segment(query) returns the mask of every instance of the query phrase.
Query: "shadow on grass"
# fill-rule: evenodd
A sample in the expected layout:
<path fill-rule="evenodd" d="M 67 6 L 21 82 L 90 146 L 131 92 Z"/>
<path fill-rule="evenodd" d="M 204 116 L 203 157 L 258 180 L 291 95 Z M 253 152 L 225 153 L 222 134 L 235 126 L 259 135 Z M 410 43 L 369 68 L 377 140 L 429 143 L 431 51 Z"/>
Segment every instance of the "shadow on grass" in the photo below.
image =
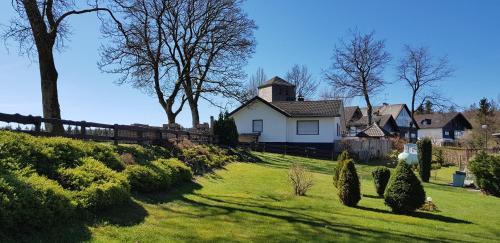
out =
<path fill-rule="evenodd" d="M 363 194 L 362 196 L 367 198 L 378 199 L 382 199 L 384 198 L 377 195 Z"/>
<path fill-rule="evenodd" d="M 133 198 L 139 201 L 150 204 L 159 204 L 166 203 L 177 200 L 182 199 L 184 195 L 192 193 L 197 190 L 202 188 L 201 185 L 193 181 L 186 183 L 181 185 L 176 188 L 171 190 L 168 192 L 155 193 L 141 194 L 135 194 Z"/>
<path fill-rule="evenodd" d="M 473 224 L 469 221 L 463 220 L 450 217 L 442 215 L 429 213 L 418 211 L 417 212 L 413 212 L 407 215 L 407 216 L 425 219 L 434 220 L 443 222 L 448 223 Z M 391 214 L 395 214 L 389 211 L 380 209 L 379 209 L 360 206 L 355 207 L 362 210 L 369 211 L 378 213 Z"/>
<path fill-rule="evenodd" d="M 124 226 L 124 227 L 136 225 L 142 223 L 148 214 L 147 212 L 143 207 L 133 200 L 130 200 L 122 205 L 116 206 L 103 211 L 90 213 L 91 212 L 81 212 L 76 214 L 76 216 L 65 221 L 45 229 L 41 229 L 13 232 L 0 232 L 0 242 L 78 242 L 89 241 L 91 238 L 91 233 L 88 227 L 90 226 L 109 225 Z"/>
<path fill-rule="evenodd" d="M 282 241 L 287 241 L 291 240 L 298 241 L 310 241 L 317 238 L 318 234 L 330 233 L 340 237 L 342 234 L 352 241 L 356 239 L 363 240 L 369 239 L 376 240 L 391 240 L 407 242 L 414 241 L 428 241 L 453 242 L 456 240 L 444 238 L 435 238 L 408 234 L 408 232 L 400 232 L 395 230 L 389 231 L 385 231 L 373 229 L 356 225 L 341 223 L 331 220 L 326 219 L 307 213 L 307 208 L 297 207 L 285 207 L 282 205 L 274 205 L 267 203 L 275 199 L 249 198 L 228 196 L 208 195 L 197 194 L 195 193 L 187 197 L 180 197 L 181 201 L 197 208 L 196 212 L 192 211 L 179 211 L 174 208 L 166 208 L 166 210 L 192 218 L 208 218 L 212 221 L 216 222 L 219 217 L 240 217 L 260 221 L 258 217 L 264 217 L 286 222 L 292 224 L 293 230 L 286 232 L 275 231 L 273 235 L 266 236 L 257 234 L 253 235 L 252 241 L 266 241 L 278 237 Z M 235 214 L 237 213 L 243 213 L 251 215 Z"/>

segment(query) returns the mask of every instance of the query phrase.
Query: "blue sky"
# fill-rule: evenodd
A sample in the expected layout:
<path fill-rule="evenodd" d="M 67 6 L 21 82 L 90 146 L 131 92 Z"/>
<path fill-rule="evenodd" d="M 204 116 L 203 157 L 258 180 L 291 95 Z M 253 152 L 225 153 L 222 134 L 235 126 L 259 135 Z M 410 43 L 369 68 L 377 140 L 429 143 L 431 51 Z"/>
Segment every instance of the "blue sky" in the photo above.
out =
<path fill-rule="evenodd" d="M 408 103 L 411 95 L 404 84 L 395 80 L 394 69 L 404 44 L 428 46 L 434 56 L 447 55 L 456 71 L 453 77 L 442 82 L 439 89 L 460 106 L 468 106 L 483 97 L 497 99 L 500 95 L 500 1 L 445 0 L 439 1 L 333 1 L 248 0 L 243 7 L 260 28 L 254 33 L 257 41 L 256 51 L 246 67 L 246 72 L 251 75 L 259 66 L 264 69 L 268 77 L 283 76 L 293 64 L 305 64 L 317 79 L 322 81 L 322 71 L 330 65 L 330 59 L 334 45 L 351 28 L 357 28 L 363 32 L 376 31 L 376 38 L 385 39 L 387 48 L 393 57 L 393 62 L 386 68 L 385 79 L 395 82 L 373 98 L 374 103 Z M 75 16 L 70 19 L 73 35 L 64 52 L 56 54 L 56 63 L 59 73 L 59 89 L 62 114 L 66 119 L 125 124 L 142 123 L 157 125 L 165 123 L 166 117 L 156 99 L 130 87 L 115 85 L 116 76 L 101 73 L 97 67 L 99 44 L 104 42 L 99 33 L 99 23 L 94 15 Z M 7 49 L 0 45 L 0 112 L 40 115 L 42 111 L 38 67 L 37 63 L 18 55 L 15 43 L 11 43 Z M 9 1 L 0 1 L 0 24 L 6 24 L 14 14 Z M 210 115 L 218 115 L 219 109 L 203 102 L 200 109 L 201 121 L 208 121 Z M 186 107 L 178 117 L 178 122 L 185 126 L 191 126 L 190 110 Z M 363 104 L 361 100 L 355 99 L 352 104 Z"/>

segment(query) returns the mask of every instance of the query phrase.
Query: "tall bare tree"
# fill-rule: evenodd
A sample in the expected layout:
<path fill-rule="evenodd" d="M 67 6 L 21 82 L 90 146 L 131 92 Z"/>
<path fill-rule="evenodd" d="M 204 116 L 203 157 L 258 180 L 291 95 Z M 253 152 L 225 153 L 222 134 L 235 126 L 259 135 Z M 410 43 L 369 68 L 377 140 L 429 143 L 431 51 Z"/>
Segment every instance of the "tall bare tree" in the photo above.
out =
<path fill-rule="evenodd" d="M 439 93 L 439 91 L 433 90 L 440 80 L 450 77 L 453 73 L 453 69 L 449 66 L 449 62 L 447 58 L 443 57 L 436 60 L 431 56 L 427 48 L 423 47 L 417 47 L 417 48 L 406 45 L 404 49 L 405 51 L 405 56 L 400 60 L 396 70 L 398 78 L 403 81 L 411 90 L 411 114 L 413 119 L 416 108 L 428 102 L 426 101 L 432 102 L 433 106 L 438 107 L 442 106 L 449 101 Z"/>
<path fill-rule="evenodd" d="M 107 9 L 99 7 L 96 1 L 82 9 L 77 9 L 77 5 L 73 1 L 67 0 L 12 0 L 12 6 L 19 16 L 11 20 L 9 27 L 5 29 L 2 35 L 5 40 L 13 39 L 19 43 L 19 50 L 21 54 L 30 55 L 36 52 L 38 60 L 41 82 L 41 87 L 43 111 L 43 117 L 49 118 L 61 119 L 61 115 L 58 97 L 57 80 L 58 82 L 58 74 L 54 60 L 53 52 L 55 48 L 59 50 L 64 46 L 64 41 L 68 39 L 70 33 L 68 29 L 67 18 L 73 15 L 76 15 L 100 11 L 108 11 Z M 60 133 L 64 131 L 62 124 L 56 124 L 50 125 L 46 124 L 48 130 L 55 133 Z"/>
<path fill-rule="evenodd" d="M 258 87 L 264 83 L 266 80 L 267 82 L 267 77 L 265 73 L 263 68 L 259 67 L 254 74 L 251 75 L 248 81 L 248 82 L 245 95 L 244 95 L 242 100 L 240 100 L 242 103 L 258 95 Z"/>
<path fill-rule="evenodd" d="M 389 53 L 385 51 L 385 40 L 374 40 L 374 32 L 363 34 L 356 30 L 352 32 L 351 39 L 347 41 L 341 40 L 339 45 L 335 46 L 333 57 L 333 63 L 330 69 L 325 72 L 325 78 L 330 81 L 334 89 L 340 93 L 346 94 L 346 97 L 353 97 L 360 96 L 364 97 L 367 106 L 368 124 L 372 124 L 372 105 L 370 101 L 370 97 L 382 89 L 388 82 L 382 78 L 382 73 L 385 67 L 391 60 Z"/>
<path fill-rule="evenodd" d="M 121 75 L 118 81 L 119 84 L 127 83 L 156 97 L 167 116 L 169 124 L 175 124 L 177 115 L 181 112 L 186 100 L 185 94 L 180 97 L 182 90 L 182 76 L 189 70 L 177 69 L 170 57 L 170 51 L 166 43 L 172 34 L 165 29 L 166 13 L 169 8 L 175 7 L 176 2 L 160 0 L 146 0 L 142 1 L 128 0 L 113 0 L 110 7 L 115 15 L 121 19 L 103 19 L 103 33 L 110 41 L 107 45 L 102 47 L 101 58 L 99 66 L 102 71 Z"/>
<path fill-rule="evenodd" d="M 285 76 L 287 81 L 295 85 L 296 87 L 296 93 L 301 96 L 307 99 L 312 99 L 315 94 L 319 84 L 319 82 L 313 79 L 311 74 L 308 69 L 305 65 L 300 66 L 296 63 L 287 73 Z"/>
<path fill-rule="evenodd" d="M 245 77 L 243 67 L 254 50 L 255 44 L 253 33 L 256 26 L 241 9 L 242 1 L 238 0 L 171 0 L 173 6 L 166 11 L 165 21 L 165 32 L 171 34 L 166 37 L 165 43 L 169 51 L 169 59 L 173 61 L 175 70 L 184 70 L 181 76 L 182 84 L 192 115 L 192 122 L 194 127 L 199 124 L 199 116 L 198 103 L 201 98 L 215 105 L 212 98 L 218 95 L 233 98 L 239 98 L 244 92 L 244 86 L 241 80 Z"/>

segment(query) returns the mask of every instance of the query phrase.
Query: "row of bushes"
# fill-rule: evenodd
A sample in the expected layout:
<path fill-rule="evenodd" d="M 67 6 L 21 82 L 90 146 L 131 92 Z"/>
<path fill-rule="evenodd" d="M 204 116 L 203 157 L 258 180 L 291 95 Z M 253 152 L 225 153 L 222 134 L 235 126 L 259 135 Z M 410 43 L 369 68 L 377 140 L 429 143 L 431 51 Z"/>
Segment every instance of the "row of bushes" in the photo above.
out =
<path fill-rule="evenodd" d="M 57 137 L 53 138 L 35 137 L 25 134 L 0 131 L 0 223 L 3 229 L 25 229 L 47 227 L 56 222 L 63 222 L 68 217 L 82 211 L 98 211 L 130 200 L 130 192 L 155 192 L 169 189 L 173 186 L 192 179 L 193 171 L 200 174 L 215 167 L 220 167 L 227 163 L 238 160 L 240 153 L 213 146 L 194 145 L 183 148 L 168 148 L 154 146 L 120 145 L 116 146 L 109 144 L 75 140 Z"/>
<path fill-rule="evenodd" d="M 411 166 L 400 160 L 392 177 L 389 169 L 385 167 L 377 167 L 372 173 L 373 178 L 376 191 L 379 196 L 383 196 L 386 204 L 391 208 L 393 212 L 400 213 L 409 213 L 421 207 L 425 201 L 425 192 L 419 180 L 412 170 Z M 360 183 L 353 160 L 345 150 L 339 157 L 336 168 L 334 168 L 333 183 L 338 189 L 339 200 L 345 205 L 350 206 L 356 206 L 361 199 Z"/>

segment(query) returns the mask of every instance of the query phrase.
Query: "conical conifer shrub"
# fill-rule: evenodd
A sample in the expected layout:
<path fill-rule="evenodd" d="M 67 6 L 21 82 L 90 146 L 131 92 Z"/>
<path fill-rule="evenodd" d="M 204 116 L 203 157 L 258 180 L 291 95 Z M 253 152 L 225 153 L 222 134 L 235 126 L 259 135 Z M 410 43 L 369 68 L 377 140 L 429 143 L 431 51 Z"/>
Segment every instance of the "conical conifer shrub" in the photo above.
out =
<path fill-rule="evenodd" d="M 361 200 L 360 185 L 359 179 L 357 173 L 354 163 L 351 159 L 347 159 L 349 160 L 344 160 L 344 166 L 340 172 L 339 176 L 338 185 L 338 195 L 340 200 L 344 205 L 352 207 L 356 206 L 359 201 Z"/>
<path fill-rule="evenodd" d="M 388 186 L 385 192 L 384 196 L 385 200 L 385 204 L 391 207 L 392 211 L 396 213 L 409 213 L 419 208 L 424 204 L 425 200 L 425 192 L 418 178 L 411 169 L 410 165 L 406 164 L 404 161 L 400 161 L 396 169 L 394 174 L 391 178 Z"/>

